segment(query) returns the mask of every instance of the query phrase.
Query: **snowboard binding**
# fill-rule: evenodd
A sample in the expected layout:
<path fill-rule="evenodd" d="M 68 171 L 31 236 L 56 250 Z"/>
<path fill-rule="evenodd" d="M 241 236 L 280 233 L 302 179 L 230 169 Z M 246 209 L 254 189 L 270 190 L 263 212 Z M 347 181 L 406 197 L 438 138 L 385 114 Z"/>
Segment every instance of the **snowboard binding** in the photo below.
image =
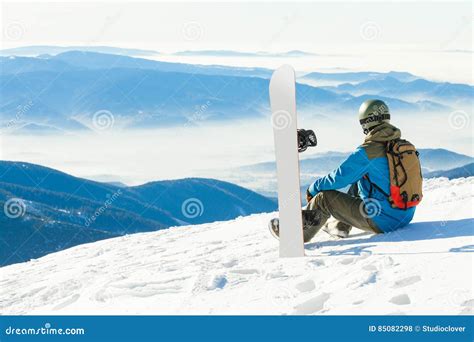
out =
<path fill-rule="evenodd" d="M 298 152 L 303 152 L 309 147 L 313 147 L 317 146 L 317 139 L 316 135 L 313 130 L 297 129 L 298 145 Z"/>

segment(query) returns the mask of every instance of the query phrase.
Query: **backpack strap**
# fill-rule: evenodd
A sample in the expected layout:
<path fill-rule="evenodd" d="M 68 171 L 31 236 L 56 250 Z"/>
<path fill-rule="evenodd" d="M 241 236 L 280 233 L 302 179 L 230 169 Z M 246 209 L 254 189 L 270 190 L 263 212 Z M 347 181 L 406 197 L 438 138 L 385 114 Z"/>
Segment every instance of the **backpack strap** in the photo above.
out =
<path fill-rule="evenodd" d="M 365 178 L 369 183 L 370 184 L 369 197 L 371 197 L 372 191 L 373 188 L 377 189 L 380 192 L 390 201 L 390 195 L 388 194 L 376 184 L 371 181 L 368 174 L 365 174 L 363 178 Z"/>
<path fill-rule="evenodd" d="M 403 158 L 402 154 L 398 151 L 394 151 L 394 146 L 399 142 L 403 140 L 399 138 L 387 142 L 386 149 L 388 155 L 392 160 L 393 165 L 394 179 L 396 183 L 396 186 L 400 187 L 404 185 L 408 179 L 408 175 L 406 170 L 401 160 Z M 402 169 L 403 175 L 403 180 L 401 183 L 397 168 L 399 167 Z M 420 154 L 416 151 L 416 156 Z"/>

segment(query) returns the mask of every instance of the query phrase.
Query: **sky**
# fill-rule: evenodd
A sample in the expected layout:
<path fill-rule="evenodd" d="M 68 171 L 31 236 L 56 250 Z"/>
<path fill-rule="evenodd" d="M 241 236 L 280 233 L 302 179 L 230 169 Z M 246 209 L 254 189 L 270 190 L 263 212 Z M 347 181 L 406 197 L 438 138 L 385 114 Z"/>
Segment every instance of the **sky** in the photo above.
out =
<path fill-rule="evenodd" d="M 80 2 L 15 2 L 3 2 L 3 23 L 5 47 L 40 44 L 105 44 L 156 49 L 160 51 L 167 50 L 199 49 L 278 50 L 304 49 L 316 52 L 333 49 L 350 51 L 350 47 L 369 48 L 376 46 L 434 50 L 472 50 L 472 28 L 473 15 L 471 2 L 343 2 L 339 1 L 302 3 L 290 2 L 223 2 L 117 2 L 113 3 L 86 1 Z M 8 28 L 13 24 L 21 25 L 22 33 L 18 39 L 8 39 Z"/>
<path fill-rule="evenodd" d="M 376 46 L 439 50 L 472 48 L 472 33 L 469 29 L 473 19 L 471 2 L 458 3 L 454 2 L 349 2 L 273 3 L 227 2 L 223 3 L 207 2 L 119 2 L 115 3 L 95 2 L 16 2 L 4 2 L 3 9 L 4 29 L 15 22 L 21 25 L 24 32 L 20 39 L 5 40 L 6 47 L 22 45 L 45 44 L 93 44 L 100 43 L 167 50 L 198 49 L 202 48 L 252 50 L 277 50 L 302 49 L 318 51 L 332 48 L 346 50 L 352 45 L 371 50 Z M 373 24 L 373 32 L 365 32 L 367 44 L 362 44 L 364 39 L 363 24 Z M 378 35 L 371 41 L 371 35 Z M 186 32 L 194 28 L 194 32 Z"/>
<path fill-rule="evenodd" d="M 322 59 L 304 69 L 335 68 L 411 71 L 432 79 L 443 79 L 472 83 L 472 33 L 473 15 L 472 2 L 431 2 L 427 1 L 381 2 L 336 1 L 328 2 L 143 2 L 132 1 L 104 2 L 89 1 L 75 2 L 16 1 L 2 3 L 3 48 L 33 45 L 105 45 L 121 47 L 151 49 L 163 52 L 210 49 L 227 49 L 243 51 L 272 51 L 303 50 L 315 53 Z"/>

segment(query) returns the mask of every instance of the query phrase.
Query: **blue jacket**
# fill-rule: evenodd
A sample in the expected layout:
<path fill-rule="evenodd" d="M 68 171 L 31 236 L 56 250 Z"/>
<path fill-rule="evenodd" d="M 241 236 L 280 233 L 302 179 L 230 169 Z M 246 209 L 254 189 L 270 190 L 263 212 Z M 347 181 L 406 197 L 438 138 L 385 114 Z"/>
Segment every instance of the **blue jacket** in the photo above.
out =
<path fill-rule="evenodd" d="M 388 162 L 384 152 L 384 147 L 380 147 L 380 142 L 389 140 L 390 134 L 381 140 L 377 140 L 377 134 L 373 134 L 366 138 L 366 143 L 360 146 L 336 169 L 327 175 L 317 179 L 310 186 L 308 190 L 313 197 L 320 192 L 326 190 L 334 190 L 341 189 L 352 184 L 357 183 L 359 195 L 368 207 L 373 206 L 377 206 L 377 212 L 375 216 L 371 216 L 372 220 L 381 231 L 386 232 L 393 231 L 406 225 L 412 220 L 415 212 L 415 207 L 409 208 L 405 210 L 392 207 L 387 198 L 382 192 L 375 187 L 371 186 L 370 182 L 375 184 L 387 194 L 391 193 L 389 190 L 390 186 Z M 387 124 L 388 126 L 392 127 L 394 132 L 399 132 L 395 136 L 400 136 L 399 130 L 392 126 Z M 367 174 L 370 181 L 363 177 Z"/>

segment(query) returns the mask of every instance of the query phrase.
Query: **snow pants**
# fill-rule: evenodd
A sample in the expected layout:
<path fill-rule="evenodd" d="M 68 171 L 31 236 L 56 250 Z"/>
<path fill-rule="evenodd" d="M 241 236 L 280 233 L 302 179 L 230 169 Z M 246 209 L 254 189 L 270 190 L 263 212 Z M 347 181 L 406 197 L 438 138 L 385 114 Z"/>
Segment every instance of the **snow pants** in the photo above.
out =
<path fill-rule="evenodd" d="M 375 224 L 372 220 L 365 215 L 364 204 L 361 198 L 352 195 L 353 189 L 352 187 L 348 193 L 332 190 L 319 192 L 309 203 L 303 213 L 304 242 L 309 242 L 324 225 L 332 215 L 338 221 L 337 224 L 338 229 L 349 232 L 353 226 L 372 233 L 383 233 Z"/>

